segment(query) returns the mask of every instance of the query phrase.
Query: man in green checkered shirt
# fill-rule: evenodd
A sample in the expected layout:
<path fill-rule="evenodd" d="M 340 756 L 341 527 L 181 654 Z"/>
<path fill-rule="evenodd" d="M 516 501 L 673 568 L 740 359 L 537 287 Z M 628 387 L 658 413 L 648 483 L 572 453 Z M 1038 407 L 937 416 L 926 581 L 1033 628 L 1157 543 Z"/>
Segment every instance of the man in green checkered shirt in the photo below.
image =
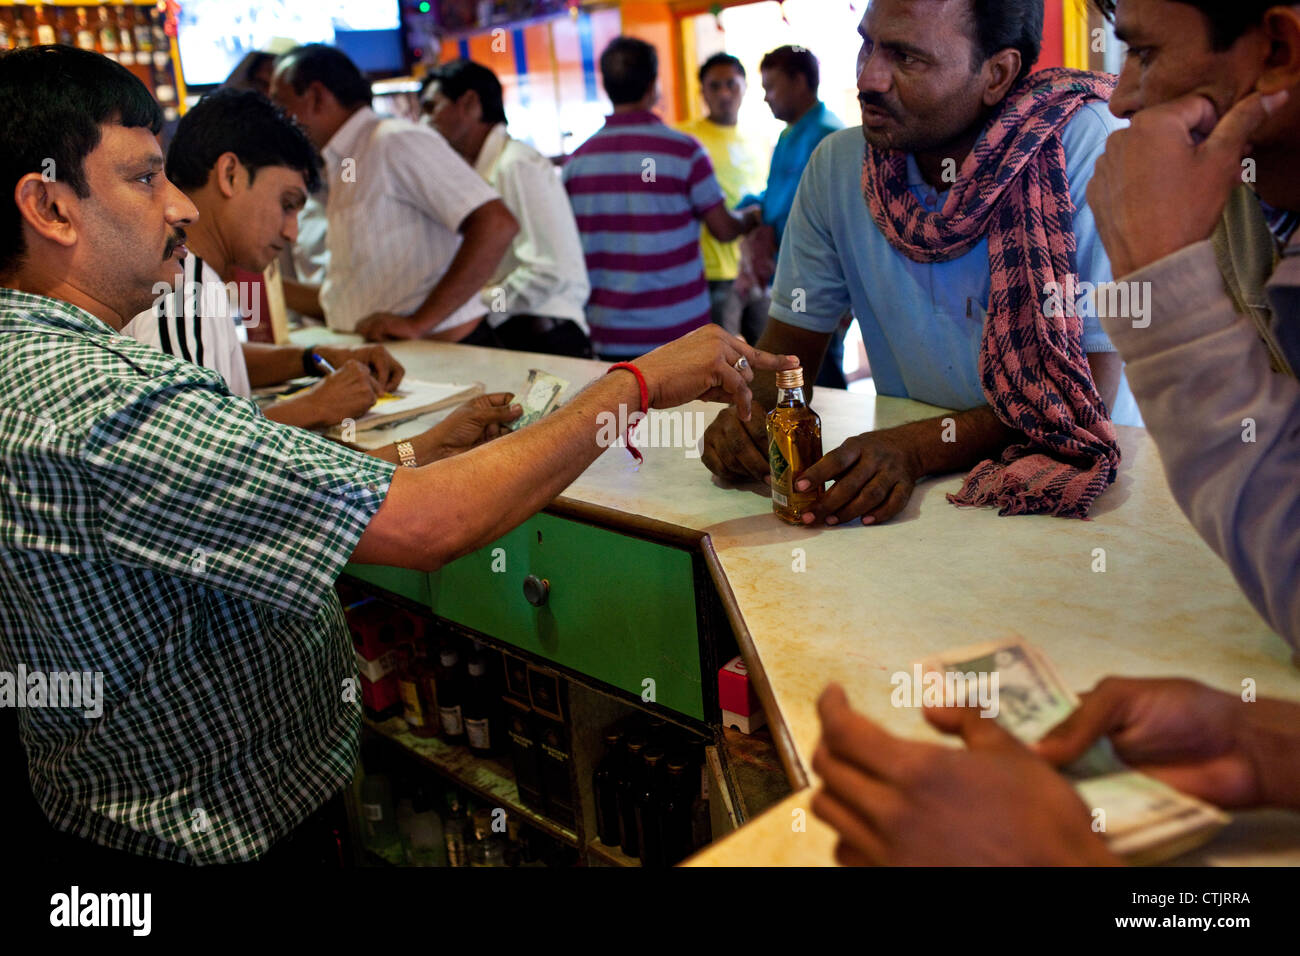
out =
<path fill-rule="evenodd" d="M 602 416 L 695 400 L 735 400 L 748 412 L 751 371 L 793 367 L 794 359 L 758 352 L 712 326 L 640 358 L 635 369 L 600 377 L 553 416 L 506 437 L 421 467 L 400 468 L 264 418 L 252 402 L 232 396 L 218 374 L 153 350 L 118 332 L 127 320 L 152 304 L 155 283 L 174 282 L 194 207 L 163 175 L 158 105 L 130 72 L 100 55 L 65 47 L 42 47 L 0 55 L 0 469 L 0 673 L 84 672 L 103 676 L 102 714 L 89 718 L 81 708 L 28 706 L 17 712 L 33 792 L 53 827 L 70 837 L 144 857 L 198 863 L 252 860 L 262 856 L 345 784 L 355 764 L 360 718 L 350 640 L 332 583 L 348 560 L 429 570 L 491 542 L 552 500 L 601 453 Z"/>

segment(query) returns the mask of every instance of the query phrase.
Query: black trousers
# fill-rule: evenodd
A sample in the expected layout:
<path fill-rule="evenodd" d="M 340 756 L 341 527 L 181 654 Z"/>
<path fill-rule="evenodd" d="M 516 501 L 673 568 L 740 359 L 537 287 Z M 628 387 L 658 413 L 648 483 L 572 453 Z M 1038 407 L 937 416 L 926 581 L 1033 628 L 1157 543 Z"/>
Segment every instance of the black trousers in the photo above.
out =
<path fill-rule="evenodd" d="M 585 358 L 592 358 L 591 345 L 587 336 L 574 321 L 522 314 L 513 316 L 495 329 L 490 326 L 486 318 L 465 338 L 458 344 L 465 344 Z"/>

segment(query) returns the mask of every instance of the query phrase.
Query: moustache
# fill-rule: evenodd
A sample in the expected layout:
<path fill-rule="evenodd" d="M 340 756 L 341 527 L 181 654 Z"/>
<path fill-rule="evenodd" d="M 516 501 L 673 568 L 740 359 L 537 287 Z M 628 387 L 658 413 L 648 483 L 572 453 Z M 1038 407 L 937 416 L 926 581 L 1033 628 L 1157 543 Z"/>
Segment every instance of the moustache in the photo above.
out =
<path fill-rule="evenodd" d="M 173 235 L 168 238 L 165 248 L 164 260 L 169 259 L 174 252 L 176 247 L 185 242 L 186 235 L 183 229 L 177 228 Z"/>
<path fill-rule="evenodd" d="M 861 106 L 868 106 L 882 111 L 893 117 L 895 114 L 893 110 L 884 103 L 882 98 L 876 94 L 859 93 L 858 100 Z"/>

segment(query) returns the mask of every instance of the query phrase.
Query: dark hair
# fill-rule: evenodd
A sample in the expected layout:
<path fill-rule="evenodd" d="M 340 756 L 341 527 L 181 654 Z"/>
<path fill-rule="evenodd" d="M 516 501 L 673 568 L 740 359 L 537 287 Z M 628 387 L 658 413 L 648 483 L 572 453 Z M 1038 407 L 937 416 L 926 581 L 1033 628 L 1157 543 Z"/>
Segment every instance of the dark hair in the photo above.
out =
<path fill-rule="evenodd" d="M 492 70 L 473 61 L 461 59 L 443 64 L 435 68 L 427 78 L 424 89 L 432 82 L 437 82 L 441 93 L 456 102 L 468 91 L 476 92 L 482 108 L 484 123 L 494 124 L 506 122 L 501 84 Z"/>
<path fill-rule="evenodd" d="M 760 71 L 778 69 L 791 78 L 800 75 L 805 77 L 810 93 L 816 94 L 819 84 L 819 64 L 817 58 L 807 48 L 785 45 L 772 50 L 764 56 L 760 64 Z"/>
<path fill-rule="evenodd" d="M 746 71 L 741 61 L 733 55 L 720 52 L 711 56 L 701 65 L 698 75 L 701 85 L 707 72 L 717 66 L 725 66 L 735 69 L 742 78 L 746 78 Z"/>
<path fill-rule="evenodd" d="M 199 189 L 206 183 L 217 160 L 224 153 L 233 152 L 250 173 L 250 180 L 261 167 L 282 166 L 303 172 L 308 192 L 314 192 L 319 185 L 320 158 L 301 127 L 258 92 L 224 89 L 206 96 L 181 118 L 169 147 L 166 164 L 167 178 L 185 191 Z"/>
<path fill-rule="evenodd" d="M 1171 0 L 1197 9 L 1207 21 L 1212 49 L 1220 52 L 1228 49 L 1250 29 L 1262 23 L 1266 11 L 1285 2 L 1285 0 L 1237 0 L 1231 3 L 1223 3 L 1218 0 Z M 1112 20 L 1115 12 L 1116 0 L 1093 0 L 1095 5 L 1107 20 Z"/>
<path fill-rule="evenodd" d="M 297 46 L 277 58 L 277 70 L 284 69 L 284 78 L 299 96 L 314 82 L 320 82 L 345 109 L 372 104 L 372 95 L 370 85 L 353 61 L 339 49 L 319 43 Z"/>
<path fill-rule="evenodd" d="M 47 45 L 0 54 L 0 189 L 5 194 L 0 201 L 0 275 L 12 274 L 25 256 L 21 216 L 13 198 L 17 182 L 25 175 L 49 170 L 82 198 L 90 194 L 83 161 L 101 142 L 101 125 L 114 124 L 129 128 L 146 128 L 156 135 L 163 128 L 162 110 L 144 85 L 126 68 L 102 55 L 64 45 Z"/>
<path fill-rule="evenodd" d="M 1037 61 L 1041 52 L 1044 17 L 1044 0 L 971 0 L 970 14 L 974 29 L 974 43 L 971 69 L 977 69 L 982 63 L 1002 50 L 1012 48 L 1020 51 L 1021 67 L 1016 82 L 1027 75 Z"/>
<path fill-rule="evenodd" d="M 658 57 L 654 47 L 642 40 L 626 36 L 618 36 L 608 45 L 601 55 L 599 64 L 604 88 L 612 104 L 616 106 L 636 103 L 645 97 L 653 87 L 658 75 Z"/>

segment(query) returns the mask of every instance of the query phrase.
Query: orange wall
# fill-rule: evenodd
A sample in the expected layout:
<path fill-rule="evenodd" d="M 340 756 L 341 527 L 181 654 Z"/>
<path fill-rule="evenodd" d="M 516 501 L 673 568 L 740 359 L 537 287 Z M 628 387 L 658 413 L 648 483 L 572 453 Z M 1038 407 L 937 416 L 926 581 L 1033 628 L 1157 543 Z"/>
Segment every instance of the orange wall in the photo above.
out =
<path fill-rule="evenodd" d="M 651 0 L 624 0 L 620 5 L 623 33 L 643 40 L 655 46 L 660 58 L 660 85 L 662 93 L 660 112 L 666 122 L 673 124 L 685 117 L 683 72 L 685 68 L 681 62 L 681 50 L 677 38 L 676 22 L 668 3 Z M 602 48 L 598 47 L 596 53 L 598 57 Z"/>

